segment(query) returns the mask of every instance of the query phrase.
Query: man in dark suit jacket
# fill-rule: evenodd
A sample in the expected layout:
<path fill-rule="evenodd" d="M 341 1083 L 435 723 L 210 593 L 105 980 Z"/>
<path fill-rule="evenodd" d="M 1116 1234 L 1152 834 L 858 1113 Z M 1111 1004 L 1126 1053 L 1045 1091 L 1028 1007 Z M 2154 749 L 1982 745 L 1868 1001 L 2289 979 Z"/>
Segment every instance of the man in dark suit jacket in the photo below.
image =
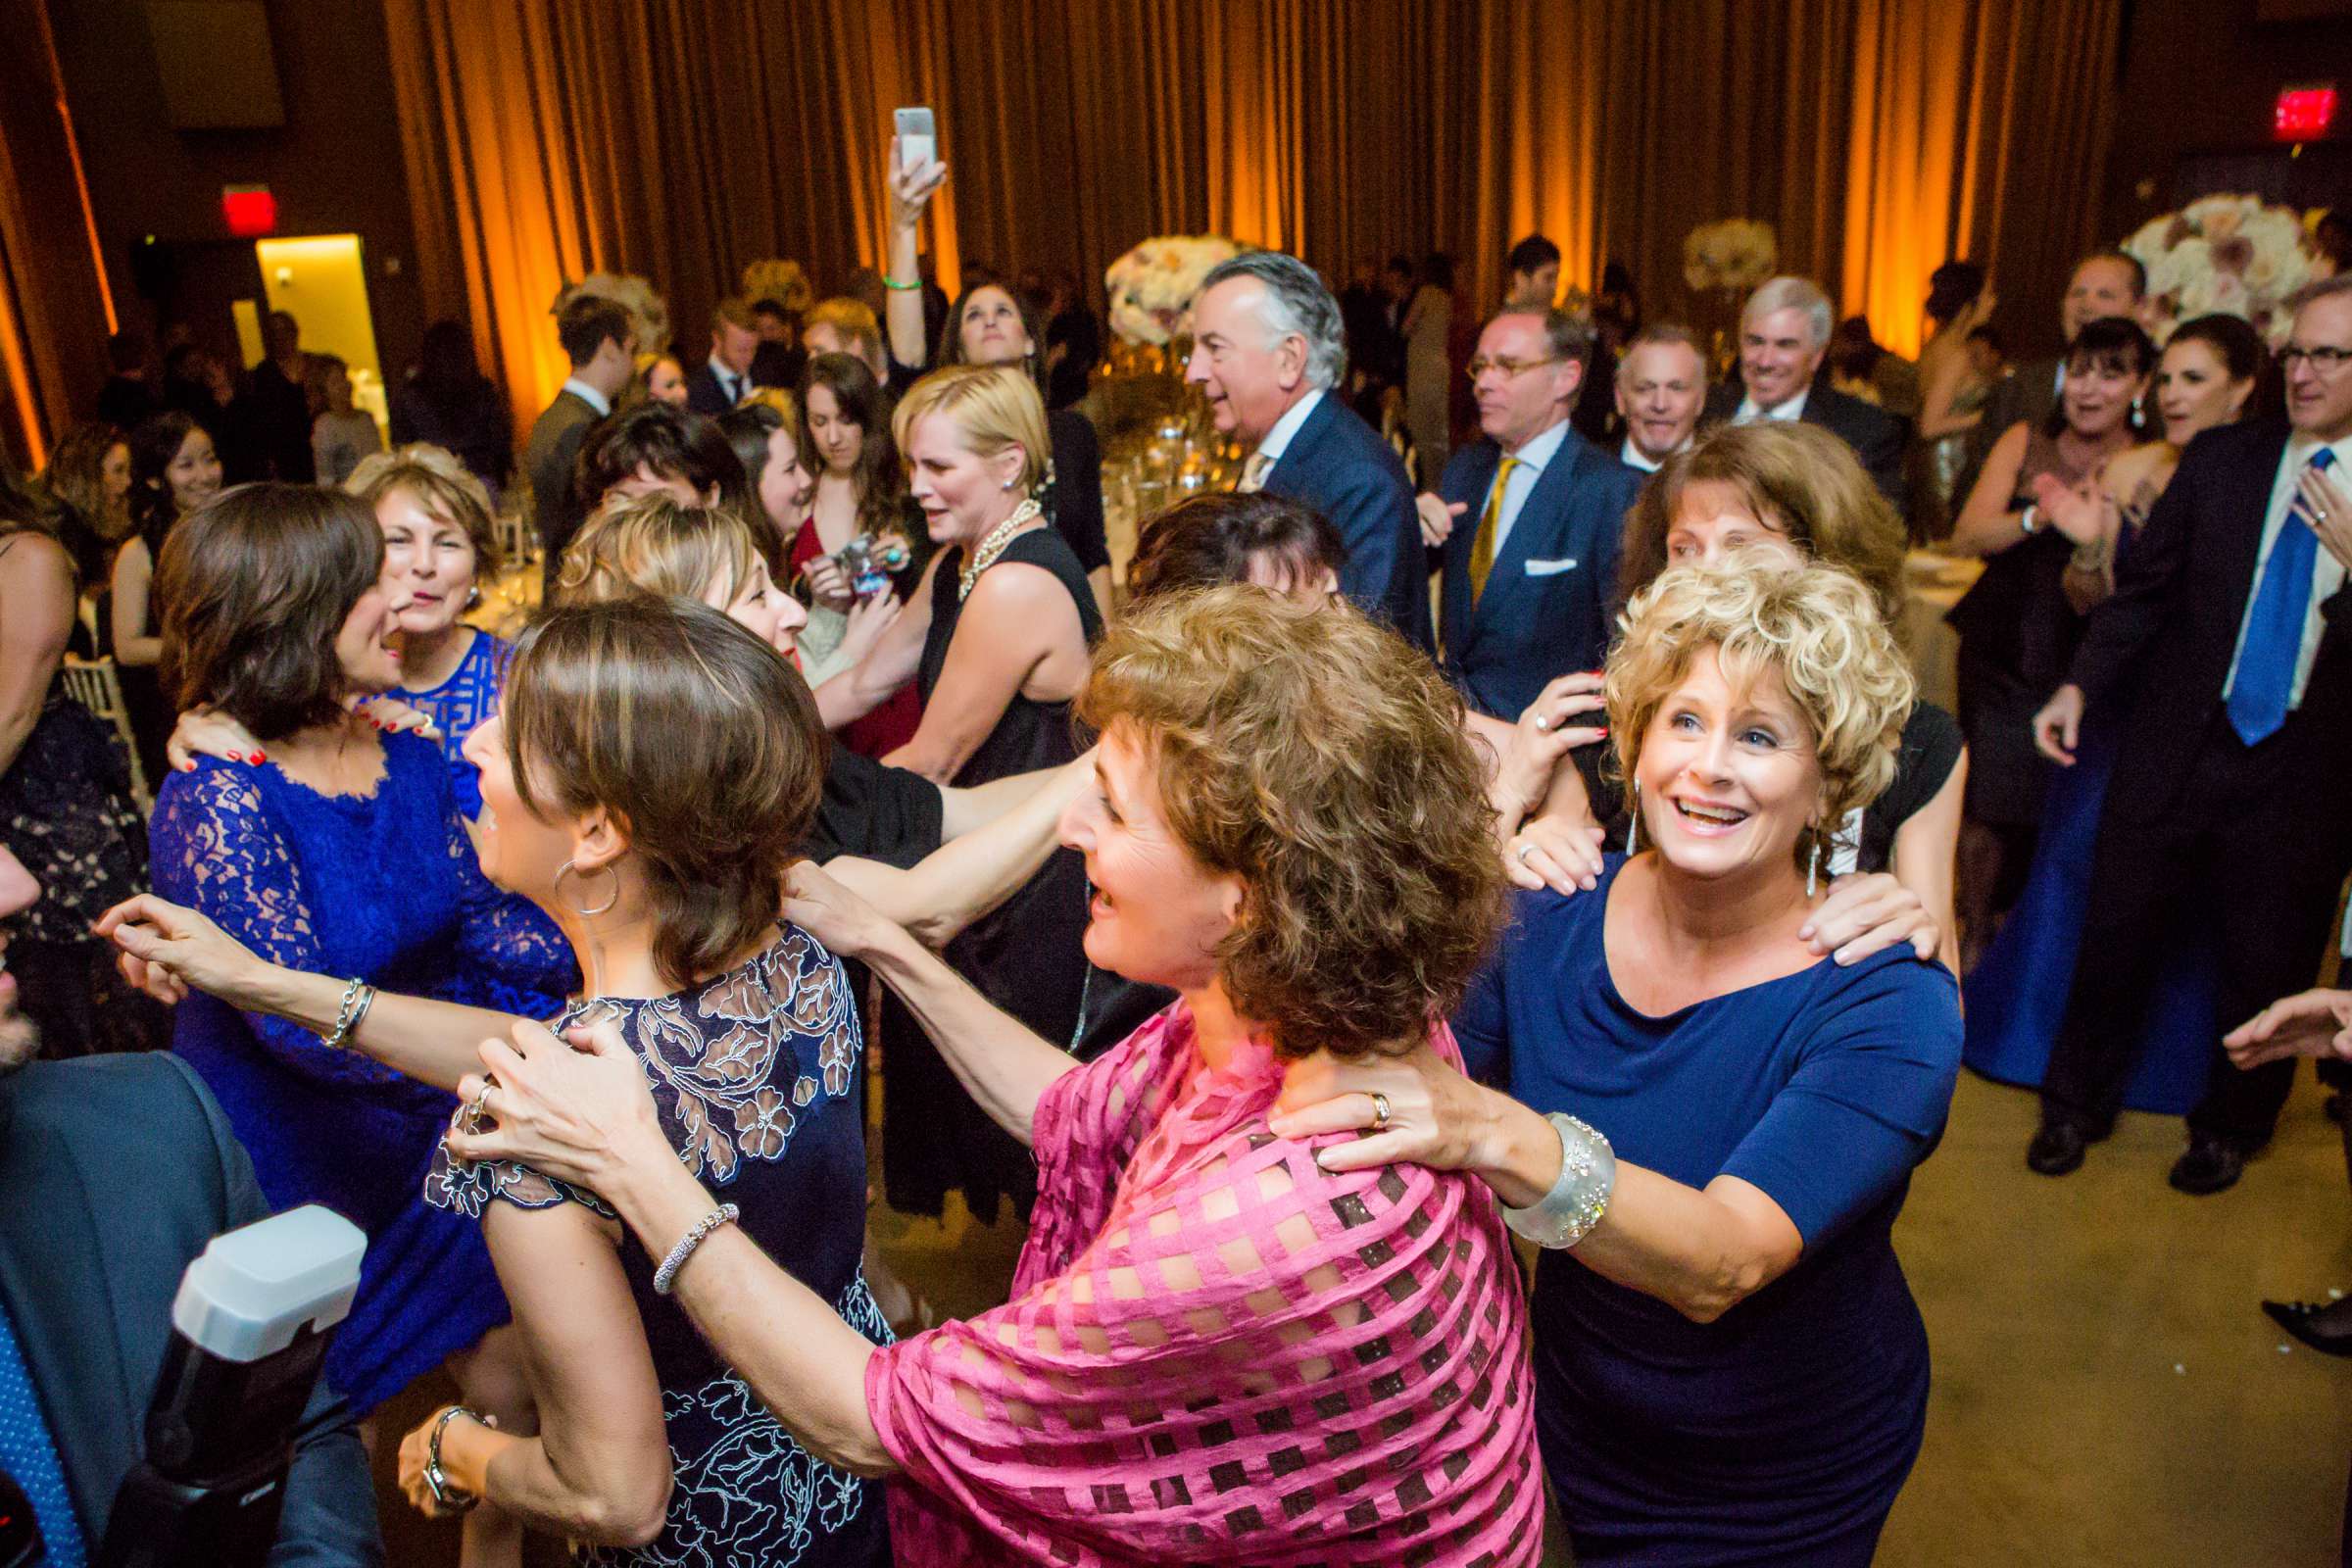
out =
<path fill-rule="evenodd" d="M 1242 487 L 1267 490 L 1310 506 L 1338 529 L 1347 553 L 1339 574 L 1342 592 L 1427 652 L 1434 648 L 1423 549 L 1411 487 L 1399 459 L 1339 396 L 1347 356 L 1340 307 L 1314 271 L 1297 259 L 1275 252 L 1253 252 L 1229 260 L 1209 272 L 1195 305 L 1196 343 L 1186 379 L 1204 388 L 1217 429 L 1254 448 L 1245 466 Z"/>
<path fill-rule="evenodd" d="M 534 524 L 544 550 L 543 572 L 547 597 L 551 599 L 560 574 L 563 552 L 584 517 L 584 508 L 574 491 L 573 476 L 578 455 L 590 428 L 612 413 L 612 404 L 634 375 L 633 328 L 625 309 L 611 300 L 583 293 L 567 301 L 558 315 L 558 334 L 571 367 L 571 376 L 535 422 L 525 443 L 523 466 L 532 490 Z"/>
<path fill-rule="evenodd" d="M 2352 822 L 2339 786 L 2352 770 L 2352 593 L 2343 592 L 2352 547 L 2352 276 L 2318 285 L 2299 311 L 2287 352 L 2290 422 L 2223 425 L 2196 437 L 2118 569 L 2116 595 L 2091 613 L 2067 683 L 2033 721 L 2037 741 L 2050 757 L 2069 762 L 2085 707 L 2112 694 L 2123 703 L 2124 734 L 2103 812 L 2073 995 L 2042 1087 L 2042 1122 L 2027 1156 L 2034 1170 L 2061 1176 L 2112 1126 L 2171 919 L 2188 909 L 2215 929 L 2222 955 L 2218 1017 L 2229 1028 L 2313 980 L 2352 855 Z M 2174 1187 L 2202 1195 L 2232 1185 L 2246 1157 L 2266 1142 L 2293 1078 L 2290 1060 L 2240 1073 L 2218 1067 L 2189 1122 L 2190 1146 L 2170 1174 Z"/>
<path fill-rule="evenodd" d="M 185 1268 L 213 1237 L 270 1214 L 247 1156 L 194 1072 L 169 1053 L 38 1061 L 30 1024 L 16 1015 L 13 987 L 0 986 L 0 1330 L 24 1367 L 33 1408 L 0 1401 L 0 1437 L 52 1551 L 73 1533 L 93 1555 L 104 1534 L 117 1492 L 143 1449 L 143 1424 L 171 1332 L 172 1303 Z M 296 1440 L 271 1568 L 344 1568 L 384 1563 L 367 1460 L 346 1409 L 321 1382 L 313 1395 Z M 0 849 L 0 914 L 23 907 L 38 891 L 20 863 Z"/>
<path fill-rule="evenodd" d="M 1641 484 L 1638 474 L 1583 438 L 1569 424 L 1593 342 L 1588 321 L 1555 309 L 1504 309 L 1482 331 L 1471 366 L 1484 439 L 1452 454 L 1434 502 L 1421 507 L 1425 536 L 1442 544 L 1441 620 L 1445 669 L 1475 709 L 1513 723 L 1548 681 L 1562 673 L 1599 668 L 1609 638 L 1608 612 L 1623 519 Z"/>
<path fill-rule="evenodd" d="M 1970 432 L 1964 466 L 1955 482 L 1953 510 L 1963 505 L 1994 442 L 2009 428 L 2021 421 L 2036 429 L 2044 424 L 2055 411 L 2064 382 L 2064 361 L 2061 354 L 2023 363 L 1996 384 L 1987 399 L 1982 418 Z M 2073 272 L 2060 309 L 2061 342 L 2069 345 L 2088 321 L 2113 317 L 2137 318 L 2147 284 L 2144 266 L 2121 251 L 2099 250 L 2081 259 Z"/>
<path fill-rule="evenodd" d="M 1720 385 L 1708 398 L 1706 423 L 1746 422 L 1761 418 L 1799 419 L 1825 427 L 1847 443 L 1884 495 L 1900 509 L 1903 498 L 1903 456 L 1906 438 L 1902 422 L 1868 403 L 1837 391 L 1819 377 L 1834 324 L 1829 298 L 1808 279 L 1785 275 L 1765 282 L 1748 298 L 1740 321 L 1740 380 Z"/>
<path fill-rule="evenodd" d="M 721 301 L 712 314 L 710 353 L 706 363 L 687 377 L 687 406 L 691 412 L 716 416 L 732 410 L 754 389 L 753 366 L 760 346 L 758 319 L 749 301 L 737 297 Z"/>

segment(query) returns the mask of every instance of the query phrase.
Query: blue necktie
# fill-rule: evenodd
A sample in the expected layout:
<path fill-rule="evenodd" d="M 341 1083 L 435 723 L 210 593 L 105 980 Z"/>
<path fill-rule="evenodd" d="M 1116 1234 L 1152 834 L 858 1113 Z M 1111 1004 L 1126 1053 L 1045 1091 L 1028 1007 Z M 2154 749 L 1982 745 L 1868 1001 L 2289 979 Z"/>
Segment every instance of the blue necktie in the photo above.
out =
<path fill-rule="evenodd" d="M 2287 712 L 2300 655 L 2320 543 L 2308 504 L 2299 493 L 2292 500 L 2258 585 L 2228 704 L 2230 723 L 2246 746 L 2256 746 L 2281 728 Z M 2310 468 L 2325 471 L 2334 464 L 2333 452 L 2324 446 L 2310 461 Z"/>
<path fill-rule="evenodd" d="M 47 1568 L 81 1568 L 86 1561 L 86 1549 L 54 1442 L 26 1368 L 12 1325 L 0 1310 L 0 1464 L 24 1492 L 45 1540 Z"/>

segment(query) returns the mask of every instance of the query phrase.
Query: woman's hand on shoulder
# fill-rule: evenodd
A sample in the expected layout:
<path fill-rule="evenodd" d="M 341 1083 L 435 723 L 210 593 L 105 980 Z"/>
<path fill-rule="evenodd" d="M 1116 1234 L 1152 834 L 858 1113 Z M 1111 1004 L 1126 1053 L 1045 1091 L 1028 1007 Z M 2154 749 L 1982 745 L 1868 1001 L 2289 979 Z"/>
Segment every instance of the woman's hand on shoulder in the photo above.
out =
<path fill-rule="evenodd" d="M 1839 965 L 1849 965 L 1882 951 L 1907 941 L 1922 960 L 1933 959 L 1940 943 L 1941 931 L 1920 896 L 1888 872 L 1844 875 L 1833 881 L 1826 897 L 1797 933 L 1818 956 L 1833 956 Z"/>
<path fill-rule="evenodd" d="M 1325 1171 L 1344 1172 L 1394 1163 L 1413 1163 L 1444 1170 L 1477 1170 L 1484 1164 L 1493 1124 L 1485 1090 L 1442 1058 L 1425 1039 L 1399 1054 L 1376 1053 L 1350 1060 L 1322 1052 L 1287 1065 L 1284 1086 L 1268 1124 L 1277 1137 L 1301 1141 L 1340 1132 L 1364 1131 L 1368 1136 L 1317 1150 L 1316 1161 Z M 1386 1128 L 1375 1132 L 1383 1102 L 1387 1109 Z"/>
<path fill-rule="evenodd" d="M 803 860 L 792 866 L 787 874 L 786 895 L 781 912 L 784 919 L 808 933 L 838 956 L 866 957 L 889 940 L 905 933 L 851 888 L 810 861 Z"/>
<path fill-rule="evenodd" d="M 386 733 L 413 733 L 437 743 L 444 736 L 427 712 L 401 700 L 381 695 L 357 699 L 349 704 L 349 710 Z"/>
<path fill-rule="evenodd" d="M 194 771 L 196 756 L 214 757 L 234 762 L 259 764 L 267 760 L 260 743 L 243 724 L 210 705 L 202 705 L 179 714 L 167 743 L 167 759 L 172 768 L 182 772 Z"/>
<path fill-rule="evenodd" d="M 1577 671 L 1554 678 L 1520 715 L 1497 761 L 1494 792 L 1498 808 L 1516 804 L 1526 810 L 1543 802 L 1549 790 L 1555 769 L 1570 751 L 1604 740 L 1607 728 L 1574 721 L 1604 709 L 1603 676 L 1599 671 Z"/>
<path fill-rule="evenodd" d="M 1602 846 L 1606 831 L 1596 824 L 1572 822 L 1556 816 L 1541 816 L 1528 821 L 1506 846 L 1503 858 L 1507 877 L 1516 886 L 1531 891 L 1547 888 L 1564 896 L 1594 889 L 1604 868 Z"/>
<path fill-rule="evenodd" d="M 612 1019 L 555 1034 L 542 1025 L 517 1019 L 510 1041 L 487 1039 L 479 1047 L 485 1072 L 466 1075 L 457 1088 L 464 1110 L 446 1138 L 451 1156 L 467 1162 L 512 1161 L 611 1199 L 628 1172 L 677 1158 L 660 1125 L 647 1073 Z"/>

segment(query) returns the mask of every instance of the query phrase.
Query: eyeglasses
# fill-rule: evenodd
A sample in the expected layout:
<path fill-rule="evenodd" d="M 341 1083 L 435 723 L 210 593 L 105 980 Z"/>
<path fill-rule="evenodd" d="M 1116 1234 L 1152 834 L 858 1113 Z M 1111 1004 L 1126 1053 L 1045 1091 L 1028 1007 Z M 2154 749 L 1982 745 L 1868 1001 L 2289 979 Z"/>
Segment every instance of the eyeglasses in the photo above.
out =
<path fill-rule="evenodd" d="M 2299 361 L 2308 363 L 2313 370 L 2324 376 L 2331 376 L 2341 370 L 2347 363 L 2352 363 L 2352 349 L 2328 346 L 2309 348 L 2291 346 L 2281 350 L 2278 357 L 2282 370 L 2291 374 Z"/>
<path fill-rule="evenodd" d="M 1491 369 L 1498 371 L 1505 380 L 1511 379 L 1528 370 L 1546 365 L 1560 363 L 1556 357 L 1523 361 L 1500 357 L 1490 359 L 1482 356 L 1470 360 L 1465 368 L 1468 377 L 1475 381 Z"/>

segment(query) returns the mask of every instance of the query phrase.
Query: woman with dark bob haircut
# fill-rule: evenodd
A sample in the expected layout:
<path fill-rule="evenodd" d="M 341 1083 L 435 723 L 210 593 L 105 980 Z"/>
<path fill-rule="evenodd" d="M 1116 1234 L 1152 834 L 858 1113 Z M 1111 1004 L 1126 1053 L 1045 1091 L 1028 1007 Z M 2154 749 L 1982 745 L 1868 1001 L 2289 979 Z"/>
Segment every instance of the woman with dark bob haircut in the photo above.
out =
<path fill-rule="evenodd" d="M 646 1106 L 671 1166 L 720 1191 L 743 1234 L 814 1292 L 831 1330 L 865 1352 L 889 1338 L 860 1272 L 866 1176 L 858 1082 L 862 1047 L 855 1001 L 838 959 L 805 930 L 778 921 L 785 875 L 816 808 L 827 743 L 806 685 L 778 652 L 722 612 L 694 601 L 630 594 L 548 610 L 516 641 L 500 710 L 466 744 L 481 776 L 480 873 L 552 916 L 584 960 L 584 988 L 552 1026 L 597 1042 L 659 1101 Z M 599 1194 L 517 1165 L 440 1157 L 415 1178 L 436 1217 L 487 1241 L 532 1370 L 539 1435 L 489 1422 L 472 1402 L 436 1410 L 401 1446 L 401 1484 L 416 1507 L 441 1516 L 480 1502 L 591 1548 L 596 1562 L 650 1565 L 702 1560 L 720 1543 L 725 1560 L 874 1568 L 888 1559 L 880 1488 L 798 1446 L 668 1295 L 669 1271 L 630 1250 Z M 142 899 L 109 920 L 150 989 L 191 986 L 316 1030 L 336 1026 L 347 970 L 272 964 L 187 911 Z M 361 994 L 347 1041 L 356 1052 L 444 1091 L 476 1065 L 479 1042 L 514 1032 L 526 1051 L 566 1049 L 539 1023 L 390 991 Z M 473 1084 L 454 1125 L 480 1130 L 507 1109 Z"/>
<path fill-rule="evenodd" d="M 1338 569 L 1346 551 L 1337 529 L 1309 507 L 1264 490 L 1256 492 L 1204 492 L 1174 504 L 1145 523 L 1129 570 L 1129 591 L 1136 598 L 1248 582 L 1307 602 L 1324 604 L 1337 594 Z"/>
<path fill-rule="evenodd" d="M 814 869 L 796 869 L 788 914 L 835 950 L 863 957 L 911 1006 L 989 1115 L 1036 1153 L 1041 1194 L 1009 1305 L 884 1347 L 857 1333 L 802 1275 L 773 1261 L 677 1155 L 638 1061 L 604 1030 L 576 1052 L 538 1034 L 483 1047 L 486 1130 L 451 1135 L 454 1155 L 599 1194 L 662 1268 L 693 1322 L 800 1442 L 825 1462 L 904 1481 L 890 1492 L 894 1545 L 901 1564 L 1268 1560 L 1534 1563 L 1541 1548 L 1523 1297 L 1498 1213 L 1471 1179 L 1390 1165 L 1334 1178 L 1316 1162 L 1324 1142 L 1274 1138 L 1264 1124 L 1292 1060 L 1321 1049 L 1356 1058 L 1421 1045 L 1459 1060 L 1442 1022 L 1494 931 L 1502 895 L 1458 700 L 1425 659 L 1370 620 L 1239 586 L 1149 604 L 1111 630 L 1094 659 L 1080 712 L 1103 733 L 1096 784 L 1062 818 L 1096 887 L 1085 948 L 1099 963 L 1177 989 L 1181 999 L 1116 1050 L 1085 1066 L 998 1010 L 937 958 Z"/>
<path fill-rule="evenodd" d="M 158 571 L 167 680 L 177 710 L 208 705 L 244 727 L 267 749 L 238 762 L 203 755 L 163 781 L 149 832 L 154 888 L 272 963 L 538 1017 L 552 1016 L 576 980 L 571 952 L 539 922 L 524 922 L 479 872 L 439 747 L 416 734 L 387 734 L 346 707 L 400 680 L 395 620 L 379 583 L 383 539 L 368 504 L 348 494 L 280 483 L 225 490 L 179 521 L 165 543 Z M 176 1009 L 173 1046 L 203 1075 L 249 1152 L 273 1208 L 319 1201 L 357 1222 L 369 1238 L 359 1297 L 327 1354 L 328 1379 L 364 1414 L 446 1360 L 468 1395 L 526 1424 L 528 1404 L 511 1341 L 483 1339 L 510 1316 L 476 1227 L 425 1205 L 420 1188 L 452 1098 L 347 1051 L 333 997 L 322 1019 L 289 1017 L 261 1003 L 200 996 Z"/>

